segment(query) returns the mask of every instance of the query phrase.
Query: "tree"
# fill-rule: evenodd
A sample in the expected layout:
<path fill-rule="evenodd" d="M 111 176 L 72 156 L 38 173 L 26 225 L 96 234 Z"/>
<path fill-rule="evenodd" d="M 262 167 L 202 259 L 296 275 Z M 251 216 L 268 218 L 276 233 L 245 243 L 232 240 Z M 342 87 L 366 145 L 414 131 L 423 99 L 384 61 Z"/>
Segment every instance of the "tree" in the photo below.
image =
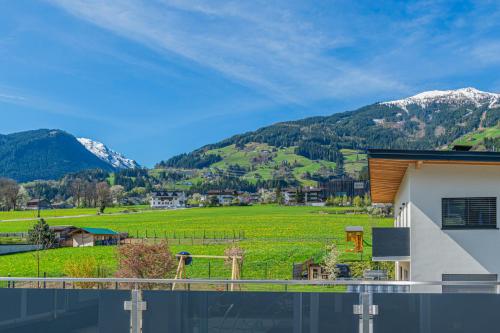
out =
<path fill-rule="evenodd" d="M 123 186 L 121 185 L 115 185 L 110 188 L 110 190 L 111 196 L 114 203 L 119 204 L 120 204 L 123 198 L 124 198 L 125 190 Z"/>
<path fill-rule="evenodd" d="M 104 213 L 105 208 L 111 204 L 112 200 L 110 188 L 107 182 L 100 182 L 96 184 L 96 198 L 100 213 Z"/>
<path fill-rule="evenodd" d="M 364 206 L 367 207 L 371 205 L 371 199 L 369 195 L 365 195 L 363 199 L 364 203 Z"/>
<path fill-rule="evenodd" d="M 188 204 L 191 206 L 195 206 L 195 207 L 200 205 L 202 197 L 200 193 L 194 193 L 188 201 Z"/>
<path fill-rule="evenodd" d="M 36 249 L 35 256 L 37 263 L 37 276 L 40 277 L 40 251 L 53 247 L 55 243 L 55 233 L 51 230 L 49 226 L 44 219 L 39 219 L 39 221 L 34 225 L 32 229 L 28 231 L 28 240 L 31 244 L 36 245 Z"/>
<path fill-rule="evenodd" d="M 126 278 L 167 278 L 171 276 L 175 265 L 175 260 L 166 242 L 161 242 L 157 244 L 138 243 L 140 244 L 128 244 L 119 246 L 117 251 L 118 257 L 118 266 L 117 277 Z"/>
<path fill-rule="evenodd" d="M 217 196 L 213 195 L 209 197 L 209 206 L 214 207 L 219 205 L 219 200 Z"/>
<path fill-rule="evenodd" d="M 334 206 L 336 205 L 335 200 L 336 199 L 332 196 L 328 197 L 328 198 L 325 203 L 326 206 Z"/>
<path fill-rule="evenodd" d="M 340 254 L 335 244 L 332 244 L 326 247 L 327 252 L 324 258 L 323 264 L 323 268 L 327 274 L 329 279 L 335 279 L 336 277 L 337 271 L 337 267 L 336 266 L 338 263 L 339 256 Z"/>
<path fill-rule="evenodd" d="M 96 197 L 97 196 L 96 191 L 96 183 L 97 182 L 94 181 L 90 182 L 86 182 L 84 186 L 84 196 L 85 206 L 88 207 L 95 207 L 97 202 Z"/>
<path fill-rule="evenodd" d="M 342 198 L 342 206 L 348 206 L 349 204 L 349 197 L 348 199 L 347 195 L 344 195 Z"/>
<path fill-rule="evenodd" d="M 20 187 L 15 180 L 7 178 L 0 178 L 0 200 L 3 204 L 7 210 L 14 210 L 17 208 L 18 198 Z"/>
<path fill-rule="evenodd" d="M 356 207 L 362 207 L 363 203 L 363 201 L 361 197 L 359 196 L 355 196 L 353 199 L 353 205 Z"/>
<path fill-rule="evenodd" d="M 81 203 L 81 199 L 84 193 L 85 185 L 85 183 L 79 178 L 78 178 L 71 180 L 71 181 L 69 185 L 69 191 L 71 194 L 73 198 L 73 204 L 77 207 L 79 207 Z"/>
<path fill-rule="evenodd" d="M 284 202 L 284 198 L 283 196 L 281 187 L 279 183 L 278 184 L 275 190 L 275 192 L 276 202 L 280 205 L 282 205 Z"/>
<path fill-rule="evenodd" d="M 17 203 L 18 207 L 24 207 L 30 199 L 28 192 L 24 186 L 20 186 Z"/>

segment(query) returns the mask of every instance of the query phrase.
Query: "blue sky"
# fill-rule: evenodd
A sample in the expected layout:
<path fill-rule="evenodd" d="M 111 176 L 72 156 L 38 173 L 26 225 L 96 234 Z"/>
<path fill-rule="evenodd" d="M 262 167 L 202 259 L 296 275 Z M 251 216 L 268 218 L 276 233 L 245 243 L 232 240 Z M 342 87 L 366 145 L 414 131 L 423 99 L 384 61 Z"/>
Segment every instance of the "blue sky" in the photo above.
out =
<path fill-rule="evenodd" d="M 9 1 L 0 1 L 0 134 L 39 128 L 61 128 L 75 135 L 96 139 L 148 166 L 169 157 L 236 134 L 276 122 L 349 110 L 374 102 L 399 98 L 429 89 L 451 89 L 469 86 L 492 92 L 500 92 L 500 5 L 498 1 L 271 1 L 91 0 Z"/>

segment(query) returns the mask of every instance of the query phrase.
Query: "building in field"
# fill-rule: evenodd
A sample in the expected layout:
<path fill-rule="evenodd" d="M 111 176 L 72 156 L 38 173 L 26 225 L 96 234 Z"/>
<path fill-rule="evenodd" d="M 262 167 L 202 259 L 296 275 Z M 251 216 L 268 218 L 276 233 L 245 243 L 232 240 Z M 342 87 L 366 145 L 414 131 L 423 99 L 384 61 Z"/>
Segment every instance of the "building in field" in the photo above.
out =
<path fill-rule="evenodd" d="M 394 228 L 373 228 L 373 260 L 384 261 L 392 261 L 396 264 L 396 280 L 427 281 L 445 281 L 460 280 L 485 281 L 490 280 L 497 281 L 500 273 L 500 261 L 498 257 L 500 250 L 500 232 L 498 224 L 498 199 L 500 195 L 500 153 L 486 152 L 452 151 L 370 150 L 368 155 L 372 198 L 374 203 L 392 203 L 394 208 Z M 459 286 L 447 286 L 448 289 L 461 290 Z"/>
<path fill-rule="evenodd" d="M 150 203 L 151 208 L 166 209 L 170 209 L 185 208 L 187 201 L 186 193 L 183 191 L 174 190 L 170 191 L 156 191 L 152 192 L 151 196 Z"/>
<path fill-rule="evenodd" d="M 38 210 L 51 209 L 52 207 L 49 201 L 44 199 L 30 199 L 26 204 L 26 209 L 31 210 Z"/>
<path fill-rule="evenodd" d="M 95 246 L 112 245 L 118 245 L 121 237 L 119 233 L 114 231 L 110 229 L 100 228 L 78 228 L 69 233 L 73 247 L 84 247 Z"/>
<path fill-rule="evenodd" d="M 215 198 L 219 205 L 230 205 L 232 204 L 234 200 L 238 198 L 240 194 L 238 191 L 230 189 L 225 189 L 227 190 L 212 190 L 208 191 L 206 196 L 206 200 L 209 204 L 212 200 L 212 198 Z"/>
<path fill-rule="evenodd" d="M 302 188 L 287 188 L 282 191 L 283 199 L 285 204 L 290 205 L 316 205 L 321 204 L 324 202 L 322 193 L 322 189 L 313 187 L 306 187 Z"/>
<path fill-rule="evenodd" d="M 72 231 L 73 232 L 79 229 L 78 228 L 74 226 L 68 225 L 62 225 L 60 226 L 50 226 L 49 229 L 54 232 L 57 246 L 62 247 L 73 247 Z"/>

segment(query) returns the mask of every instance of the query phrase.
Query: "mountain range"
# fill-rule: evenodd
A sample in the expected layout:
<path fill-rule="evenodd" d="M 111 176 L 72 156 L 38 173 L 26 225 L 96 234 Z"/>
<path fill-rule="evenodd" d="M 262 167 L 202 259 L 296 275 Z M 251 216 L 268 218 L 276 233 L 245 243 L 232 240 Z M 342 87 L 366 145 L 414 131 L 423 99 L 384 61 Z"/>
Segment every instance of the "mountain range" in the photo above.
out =
<path fill-rule="evenodd" d="M 139 166 L 136 162 L 126 158 L 122 155 L 111 150 L 101 143 L 87 139 L 78 139 L 65 131 L 54 129 L 41 129 L 4 135 L 0 135 L 0 177 L 9 177 L 21 182 L 36 180 L 58 179 L 68 173 L 89 169 L 101 169 L 110 172 L 120 168 L 134 168 Z"/>
<path fill-rule="evenodd" d="M 334 172 L 338 175 L 346 172 L 355 174 L 361 167 L 358 162 L 363 164 L 364 154 L 367 148 L 432 149 L 445 149 L 455 142 L 465 143 L 470 142 L 476 150 L 498 149 L 500 110 L 500 94 L 484 92 L 471 87 L 456 90 L 430 91 L 421 93 L 414 96 L 398 100 L 374 103 L 352 111 L 337 113 L 330 116 L 308 118 L 300 120 L 279 123 L 250 132 L 234 136 L 214 144 L 209 144 L 190 153 L 178 155 L 159 163 L 156 167 L 167 168 L 216 168 L 224 170 L 239 169 L 239 175 L 248 175 L 250 179 L 256 174 L 262 176 L 271 173 L 275 175 L 281 169 L 301 182 L 306 179 L 294 171 L 298 168 L 304 173 L 312 173 L 329 168 L 338 169 Z M 251 149 L 265 145 L 264 154 L 271 150 L 270 157 L 263 156 L 262 151 Z M 472 142 L 466 140 L 467 136 L 483 139 Z M 483 137 L 480 135 L 487 129 L 489 134 Z M 357 162 L 348 168 L 346 163 Z M 332 162 L 329 164 L 315 162 L 315 161 Z M 293 164 L 300 156 L 301 162 Z M 282 165 L 285 159 L 288 165 Z"/>
<path fill-rule="evenodd" d="M 428 91 L 404 99 L 374 103 L 352 111 L 338 113 L 328 116 L 307 118 L 300 120 L 277 123 L 257 130 L 233 136 L 222 141 L 204 146 L 189 153 L 178 155 L 157 164 L 156 168 L 190 169 L 195 171 L 186 183 L 204 182 L 202 175 L 212 173 L 250 181 L 281 179 L 309 185 L 315 179 L 347 174 L 355 177 L 359 176 L 366 164 L 366 148 L 435 149 L 445 149 L 454 143 L 471 144 L 475 150 L 496 150 L 500 148 L 500 94 L 485 92 L 470 87 L 456 90 Z M 109 148 L 103 143 L 86 138 L 78 138 L 62 130 L 42 129 L 5 135 L 0 135 L 0 177 L 10 177 L 22 182 L 38 179 L 57 179 L 68 173 L 95 168 L 111 171 L 141 167 L 136 162 Z"/>

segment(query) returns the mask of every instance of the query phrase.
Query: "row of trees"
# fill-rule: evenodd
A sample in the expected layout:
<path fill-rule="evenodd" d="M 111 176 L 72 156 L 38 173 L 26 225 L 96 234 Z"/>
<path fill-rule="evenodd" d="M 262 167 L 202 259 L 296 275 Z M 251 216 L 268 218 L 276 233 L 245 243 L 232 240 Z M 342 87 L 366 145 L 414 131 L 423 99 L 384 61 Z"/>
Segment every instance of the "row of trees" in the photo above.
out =
<path fill-rule="evenodd" d="M 64 187 L 60 189 L 61 194 L 56 195 L 54 199 L 64 199 L 63 193 L 72 198 L 73 204 L 78 207 L 98 207 L 102 213 L 113 201 L 119 202 L 125 192 L 123 186 L 117 185 L 112 187 L 105 181 L 98 182 L 94 180 L 90 181 L 77 178 L 66 183 Z M 0 210 L 15 210 L 24 205 L 31 199 L 43 199 L 47 198 L 46 193 L 51 191 L 51 182 L 37 182 L 21 185 L 14 180 L 6 178 L 0 178 Z"/>
<path fill-rule="evenodd" d="M 98 181 L 86 181 L 78 178 L 73 180 L 69 184 L 69 191 L 71 194 L 74 205 L 78 207 L 99 207 L 101 213 L 104 212 L 105 208 L 112 204 L 114 200 L 119 200 L 123 196 L 124 190 L 123 186 L 119 185 L 111 187 L 109 185 L 106 181 L 96 182 Z"/>
<path fill-rule="evenodd" d="M 366 207 L 370 206 L 371 204 L 371 200 L 369 196 L 355 196 L 351 198 L 345 195 L 343 196 L 333 196 L 329 197 L 326 201 L 326 205 L 329 206 L 339 206 L 337 207 L 343 206 Z"/>

